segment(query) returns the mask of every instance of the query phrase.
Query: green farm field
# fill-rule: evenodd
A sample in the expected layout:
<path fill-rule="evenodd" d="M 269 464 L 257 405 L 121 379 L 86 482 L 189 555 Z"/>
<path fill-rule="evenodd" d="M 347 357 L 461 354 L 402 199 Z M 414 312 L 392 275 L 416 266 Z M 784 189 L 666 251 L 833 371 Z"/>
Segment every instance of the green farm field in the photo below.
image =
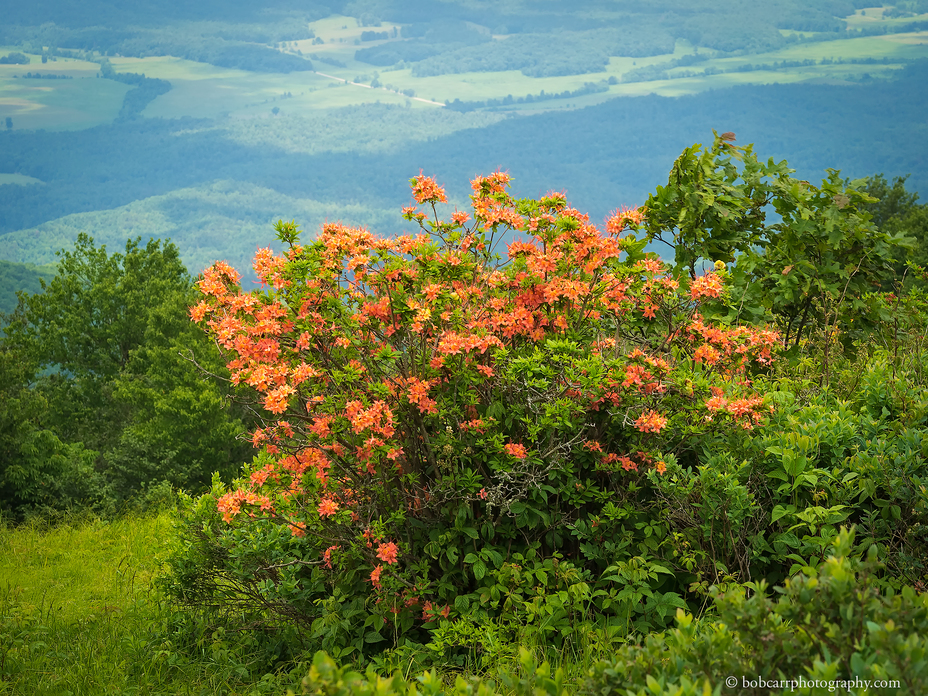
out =
<path fill-rule="evenodd" d="M 87 78 L 70 80 L 0 79 L 0 119 L 12 117 L 14 129 L 44 130 L 79 130 L 111 122 L 118 114 L 124 97 L 130 86 L 107 80 Z"/>
<path fill-rule="evenodd" d="M 896 17 L 884 16 L 886 8 L 879 6 L 875 7 L 863 8 L 856 10 L 854 14 L 846 18 L 848 28 L 855 29 L 865 28 L 877 26 L 886 26 L 888 27 L 899 26 L 915 21 L 924 21 L 928 20 L 928 13 L 914 15 L 906 17 Z"/>
<path fill-rule="evenodd" d="M 888 76 L 905 61 L 928 57 L 928 31 L 873 37 L 858 37 L 842 40 L 798 44 L 776 51 L 745 56 L 727 57 L 720 53 L 694 67 L 667 68 L 670 77 L 689 71 L 697 73 L 711 67 L 725 72 L 745 64 L 764 65 L 785 61 L 825 60 L 846 61 L 868 59 L 898 61 L 877 65 L 854 63 L 830 64 L 728 73 L 703 77 L 684 77 L 661 81 L 628 82 L 610 86 L 608 92 L 514 106 L 507 110 L 537 111 L 588 106 L 621 96 L 637 96 L 652 93 L 664 96 L 677 96 L 738 85 L 753 84 L 791 83 L 812 80 L 853 80 L 868 74 L 872 77 Z M 476 72 L 414 78 L 411 69 L 385 69 L 378 72 L 380 81 L 401 90 L 412 89 L 417 95 L 443 102 L 500 99 L 510 95 L 517 97 L 576 90 L 586 83 L 607 80 L 611 77 L 621 80 L 626 73 L 636 68 L 665 64 L 674 59 L 694 53 L 694 47 L 681 39 L 673 53 L 636 59 L 619 57 L 610 58 L 608 68 L 602 72 L 557 77 L 529 78 L 517 70 L 497 72 Z M 316 66 L 327 73 L 350 81 L 359 76 L 371 78 L 374 67 L 343 60 L 348 67 Z"/>
<path fill-rule="evenodd" d="M 317 62 L 315 66 L 317 70 L 350 81 L 358 77 L 371 79 L 376 71 L 381 82 L 399 91 L 413 89 L 418 96 L 441 102 L 457 100 L 470 101 L 502 98 L 512 94 L 514 98 L 542 92 L 553 93 L 575 90 L 584 84 L 614 77 L 618 79 L 626 72 L 634 68 L 662 63 L 693 52 L 693 47 L 689 42 L 682 40 L 677 42 L 674 53 L 641 58 L 611 57 L 607 69 L 598 73 L 549 77 L 528 77 L 518 70 L 490 72 L 472 72 L 425 77 L 414 77 L 411 69 L 378 68 L 354 60 L 355 46 L 347 47 L 334 44 L 329 55 L 345 63 L 347 67 L 343 68 Z M 321 55 L 323 46 L 311 46 L 312 51 Z M 388 42 L 372 42 L 364 46 L 372 46 Z M 506 37 L 496 37 L 502 42 Z"/>
<path fill-rule="evenodd" d="M 39 184 L 43 183 L 41 180 L 25 175 L 13 173 L 0 173 L 0 185 L 26 185 Z"/>
<path fill-rule="evenodd" d="M 12 117 L 14 129 L 79 130 L 110 122 L 116 117 L 130 86 L 109 80 L 97 79 L 99 65 L 88 61 L 60 58 L 42 65 L 39 55 L 30 55 L 30 65 L 0 65 L 0 120 Z M 22 78 L 27 72 L 49 75 L 65 75 L 73 79 Z M 0 47 L 0 55 L 10 52 Z"/>
<path fill-rule="evenodd" d="M 395 29 L 398 33 L 404 25 L 390 22 L 383 22 L 376 28 L 362 27 L 357 18 L 343 15 L 333 15 L 326 18 L 309 23 L 308 27 L 314 34 L 317 39 L 322 40 L 323 44 L 314 44 L 312 39 L 306 39 L 290 43 L 305 54 L 312 52 L 337 52 L 341 49 L 347 49 L 353 55 L 356 40 L 360 41 L 362 32 L 367 31 L 387 32 L 391 35 Z M 377 42 L 367 42 L 363 45 L 377 45 Z"/>
<path fill-rule="evenodd" d="M 657 66 L 700 50 L 685 40 L 678 40 L 673 53 L 641 58 L 612 57 L 603 72 L 553 77 L 529 77 L 516 70 L 493 72 L 475 72 L 415 78 L 411 69 L 378 68 L 355 60 L 356 41 L 364 29 L 352 17 L 336 16 L 309 25 L 323 44 L 313 44 L 311 40 L 288 42 L 281 50 L 319 56 L 314 62 L 315 73 L 302 72 L 263 74 L 217 67 L 174 57 L 112 58 L 111 63 L 117 72 L 134 72 L 171 81 L 173 90 L 155 99 L 144 112 L 145 117 L 176 118 L 186 116 L 204 118 L 227 116 L 247 118 L 264 116 L 275 107 L 290 114 L 370 103 L 406 104 L 419 108 L 435 107 L 422 101 L 479 101 L 576 90 L 586 83 L 612 79 L 621 80 L 632 69 Z M 888 76 L 906 60 L 928 57 L 928 31 L 797 44 L 775 51 L 744 56 L 727 56 L 711 50 L 713 57 L 692 67 L 668 68 L 671 81 L 628 82 L 611 86 L 608 91 L 564 100 L 552 100 L 514 107 L 527 112 L 588 106 L 616 97 L 649 94 L 676 96 L 743 84 L 791 83 L 812 80 L 842 81 L 860 79 L 865 73 L 873 77 Z M 746 63 L 760 66 L 785 61 L 859 60 L 869 58 L 899 62 L 877 65 L 855 64 L 809 66 L 726 73 Z M 680 73 L 708 70 L 719 69 L 723 75 L 684 77 Z M 383 24 L 376 31 L 402 30 L 401 25 Z M 368 83 L 376 77 L 387 88 L 371 89 Z M 410 100 L 399 92 L 413 90 L 417 98 Z M 388 41 L 364 42 L 363 47 L 377 46 Z M 342 63 L 345 68 L 325 62 L 325 58 Z"/>
<path fill-rule="evenodd" d="M 415 77 L 410 68 L 378 68 L 354 60 L 358 37 L 364 29 L 352 17 L 336 16 L 309 25 L 323 44 L 313 44 L 311 40 L 288 42 L 280 50 L 327 58 L 345 65 L 341 67 L 316 59 L 313 72 L 259 73 L 221 67 L 170 56 L 138 58 L 112 56 L 109 60 L 117 72 L 137 73 L 170 81 L 172 89 L 149 104 L 142 115 L 153 118 L 251 118 L 268 116 L 274 107 L 285 113 L 302 113 L 375 103 L 408 105 L 427 110 L 456 99 L 467 102 L 573 91 L 590 82 L 619 81 L 605 92 L 511 106 L 507 110 L 527 113 L 592 106 L 616 97 L 645 95 L 678 96 L 738 85 L 826 81 L 839 82 L 888 77 L 906 61 L 928 57 L 928 31 L 793 44 L 776 51 L 731 57 L 678 39 L 673 53 L 640 58 L 612 57 L 602 72 L 550 77 L 528 77 L 518 70 Z M 130 86 L 108 80 L 91 79 L 100 68 L 96 63 L 61 58 L 43 65 L 34 54 L 30 66 L 0 66 L 0 118 L 12 116 L 15 128 L 59 130 L 86 128 L 113 120 Z M 624 81 L 631 70 L 666 65 L 670 80 Z M 73 80 L 28 80 L 12 77 L 28 71 L 71 75 Z M 699 51 L 712 57 L 693 66 L 671 67 L 670 61 Z M 773 68 L 773 63 L 815 61 L 815 65 Z M 402 30 L 401 25 L 383 24 L 377 31 Z M 879 65 L 849 62 L 866 59 L 888 61 Z M 869 22 L 882 22 L 875 13 L 861 16 Z M 747 63 L 759 69 L 731 73 Z M 384 87 L 374 89 L 369 85 L 375 77 Z M 379 41 L 360 44 L 365 48 L 388 42 Z M 405 90 L 415 92 L 414 100 L 400 93 Z M 707 69 L 722 74 L 698 75 Z"/>
<path fill-rule="evenodd" d="M 805 82 L 823 82 L 842 83 L 858 81 L 868 74 L 872 79 L 889 78 L 909 60 L 928 57 L 928 31 L 796 45 L 778 51 L 739 57 L 713 57 L 694 66 L 670 68 L 666 71 L 670 79 L 622 83 L 610 86 L 608 91 L 564 99 L 552 100 L 517 105 L 517 110 L 527 112 L 590 106 L 620 96 L 640 96 L 652 93 L 669 98 L 742 85 L 787 84 Z M 611 58 L 609 72 L 586 75 L 587 81 L 607 78 L 612 75 L 620 77 L 627 70 L 630 59 Z M 699 72 L 713 68 L 723 71 L 731 71 L 745 63 L 769 68 L 704 75 L 686 76 L 687 72 Z M 560 79 L 561 83 L 544 89 L 554 93 L 581 86 L 567 83 L 565 78 L 549 78 L 549 82 Z M 692 50 L 672 56 L 660 56 L 637 63 L 656 65 L 667 62 L 670 58 L 688 54 Z M 815 65 L 773 68 L 774 63 L 807 61 L 816 61 Z M 513 86 L 530 80 L 517 71 L 511 72 Z M 874 64 L 848 62 L 867 58 L 889 61 Z M 822 59 L 835 62 L 821 64 Z M 516 91 L 509 94 L 520 96 Z"/>
<path fill-rule="evenodd" d="M 792 45 L 777 51 L 737 57 L 719 57 L 706 62 L 706 66 L 711 65 L 723 68 L 733 68 L 744 63 L 762 64 L 778 61 L 800 61 L 809 59 L 819 61 L 826 59 L 838 60 L 885 59 L 912 60 L 928 57 L 928 32 L 923 31 L 876 36 L 871 36 L 821 42 L 811 42 Z"/>
<path fill-rule="evenodd" d="M 312 72 L 274 73 L 256 73 L 218 67 L 169 56 L 161 57 L 111 59 L 111 63 L 117 72 L 133 72 L 170 81 L 173 89 L 154 100 L 142 114 L 148 118 L 178 118 L 187 116 L 197 118 L 214 118 L 222 116 L 250 117 L 266 115 L 274 106 L 291 111 L 297 110 L 337 108 L 380 101 L 384 103 L 403 104 L 407 101 L 406 97 L 387 90 L 344 84 Z"/>

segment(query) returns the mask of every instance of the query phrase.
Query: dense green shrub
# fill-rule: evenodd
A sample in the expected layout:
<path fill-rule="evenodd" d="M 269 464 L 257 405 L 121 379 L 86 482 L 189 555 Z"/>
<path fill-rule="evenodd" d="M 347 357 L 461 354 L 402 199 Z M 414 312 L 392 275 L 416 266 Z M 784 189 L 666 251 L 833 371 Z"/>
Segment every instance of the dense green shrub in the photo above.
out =
<path fill-rule="evenodd" d="M 747 695 L 778 693 L 833 694 L 835 685 L 849 691 L 846 684 L 861 679 L 871 684 L 869 689 L 858 687 L 857 693 L 922 693 L 928 684 L 928 595 L 906 587 L 898 593 L 884 587 L 876 576 L 875 553 L 865 563 L 852 559 L 854 535 L 844 529 L 833 542 L 833 555 L 817 569 L 808 567 L 776 590 L 781 596 L 774 602 L 764 583 L 723 592 L 713 592 L 714 610 L 699 622 L 682 610 L 677 613 L 677 627 L 667 632 L 649 635 L 642 643 L 620 647 L 614 660 L 601 663 L 593 670 L 582 693 L 601 695 L 622 693 L 638 695 L 724 693 Z M 893 681 L 884 688 L 873 682 Z"/>
<path fill-rule="evenodd" d="M 824 694 L 836 691 L 886 693 L 921 693 L 928 684 L 928 595 L 907 587 L 898 593 L 884 587 L 874 574 L 879 566 L 874 552 L 866 562 L 853 559 L 854 534 L 844 529 L 830 546 L 833 554 L 819 569 L 808 567 L 775 590 L 779 598 L 770 597 L 765 582 L 724 591 L 712 588 L 713 605 L 700 621 L 681 609 L 676 613 L 677 627 L 618 648 L 615 656 L 594 666 L 579 684 L 570 683 L 559 670 L 553 677 L 548 664 L 537 665 L 526 651 L 521 651 L 519 677 L 502 668 L 492 678 L 458 678 L 452 686 L 442 682 L 433 670 L 411 679 L 398 674 L 384 679 L 371 668 L 363 675 L 338 666 L 325 653 L 317 653 L 301 692 L 334 696 L 357 694 L 462 696 L 466 694 L 551 694 L 655 696 L 717 696 L 725 692 L 746 696 L 776 693 Z"/>
<path fill-rule="evenodd" d="M 386 679 L 370 669 L 364 674 L 340 667 L 324 652 L 316 653 L 309 673 L 302 683 L 301 694 L 316 694 L 328 696 L 495 696 L 502 694 L 509 696 L 565 696 L 572 692 L 566 683 L 563 673 L 559 670 L 552 675 L 548 663 L 537 664 L 526 651 L 520 654 L 520 674 L 513 674 L 504 670 L 498 675 L 499 684 L 487 679 L 458 677 L 452 686 L 447 686 L 434 670 L 409 680 L 398 673 Z M 293 691 L 288 691 L 289 696 L 293 696 Z"/>

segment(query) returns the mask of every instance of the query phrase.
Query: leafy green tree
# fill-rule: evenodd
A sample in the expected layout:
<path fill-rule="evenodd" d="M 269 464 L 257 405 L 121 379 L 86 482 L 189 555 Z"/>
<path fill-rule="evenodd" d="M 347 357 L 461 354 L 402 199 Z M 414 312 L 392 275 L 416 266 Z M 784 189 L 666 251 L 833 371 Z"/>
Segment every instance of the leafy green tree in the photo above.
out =
<path fill-rule="evenodd" d="M 55 433 L 48 429 L 44 421 L 47 403 L 43 395 L 29 387 L 35 376 L 35 364 L 6 345 L 0 345 L 0 511 L 17 516 L 28 510 L 43 507 L 64 507 L 78 502 L 87 503 L 99 496 L 100 482 L 94 474 L 91 464 L 94 452 L 85 451 L 81 445 L 69 446 L 61 442 Z"/>
<path fill-rule="evenodd" d="M 105 247 L 96 248 L 91 237 L 81 234 L 73 251 L 61 252 L 57 276 L 35 295 L 23 295 L 7 329 L 7 344 L 32 358 L 42 375 L 35 384 L 47 400 L 49 428 L 65 443 L 80 443 L 98 453 L 94 466 L 105 475 L 117 501 L 135 494 L 149 484 L 161 481 L 185 488 L 207 485 L 214 470 L 229 478 L 247 454 L 247 448 L 235 438 L 244 428 L 239 416 L 227 409 L 223 391 L 215 384 L 201 379 L 200 367 L 214 373 L 223 371 L 218 354 L 202 333 L 190 324 L 186 310 L 195 290 L 174 244 L 151 240 L 142 248 L 138 239 L 127 242 L 124 254 L 109 254 Z"/>
<path fill-rule="evenodd" d="M 785 161 L 761 163 L 750 147 L 735 146 L 733 133 L 716 134 L 712 147 L 704 149 L 698 144 L 686 149 L 674 165 L 667 185 L 659 188 L 646 202 L 649 241 L 659 240 L 673 246 L 677 270 L 686 270 L 695 278 L 700 261 L 734 262 L 735 308 L 738 317 L 772 315 L 778 323 L 785 347 L 798 344 L 813 327 L 829 327 L 848 343 L 876 319 L 876 302 L 871 292 L 896 278 L 892 259 L 904 242 L 904 234 L 878 229 L 867 207 L 875 201 L 862 188 L 865 182 L 846 182 L 832 169 L 819 187 L 793 177 Z"/>
<path fill-rule="evenodd" d="M 881 174 L 867 178 L 864 188 L 867 194 L 876 199 L 865 207 L 873 215 L 873 222 L 882 230 L 891 234 L 904 235 L 912 240 L 912 248 L 901 250 L 895 254 L 897 273 L 902 274 L 906 272 L 906 262 L 909 261 L 920 266 L 928 266 L 928 205 L 918 203 L 919 194 L 907 191 L 905 187 L 908 175 L 895 177 L 891 183 Z"/>

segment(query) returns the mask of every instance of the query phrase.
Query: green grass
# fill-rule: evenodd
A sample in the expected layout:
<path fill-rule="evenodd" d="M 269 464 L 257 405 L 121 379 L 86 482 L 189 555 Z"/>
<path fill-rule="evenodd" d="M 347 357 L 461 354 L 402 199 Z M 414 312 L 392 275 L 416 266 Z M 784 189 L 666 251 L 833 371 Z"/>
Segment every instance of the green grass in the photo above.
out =
<path fill-rule="evenodd" d="M 155 516 L 65 523 L 51 528 L 29 524 L 16 528 L 0 526 L 0 693 L 4 696 L 90 696 L 100 694 L 136 694 L 149 696 L 282 694 L 289 684 L 287 678 L 251 672 L 253 664 L 245 651 L 236 651 L 233 640 L 219 634 L 206 636 L 199 643 L 180 645 L 180 637 L 171 633 L 172 612 L 153 584 L 172 537 L 172 518 L 168 513 Z"/>
<path fill-rule="evenodd" d="M 274 673 L 249 645 L 247 635 L 227 635 L 217 628 L 195 635 L 177 629 L 187 624 L 168 603 L 153 580 L 161 573 L 173 538 L 173 511 L 107 520 L 79 517 L 52 527 L 40 522 L 12 527 L 0 521 L 0 696 L 94 696 L 108 694 L 151 696 L 279 696 L 296 687 L 308 670 L 309 652 L 305 662 L 291 663 Z M 562 667 L 577 681 L 597 657 L 608 654 L 591 633 L 581 649 L 556 651 L 520 634 L 517 641 L 507 646 L 497 646 L 495 664 L 485 665 L 491 677 L 496 669 L 517 669 L 517 646 L 524 645 L 540 659 L 550 659 L 554 667 Z M 407 651 L 393 659 L 386 654 L 380 665 L 382 673 L 400 669 L 408 675 L 418 671 L 413 653 Z M 461 672 L 455 669 L 444 677 L 451 683 Z"/>
<path fill-rule="evenodd" d="M 386 22 L 377 27 L 362 27 L 354 16 L 332 15 L 326 18 L 309 23 L 309 29 L 313 31 L 315 36 L 323 40 L 323 44 L 312 44 L 312 39 L 295 42 L 296 46 L 305 54 L 309 52 L 319 52 L 329 47 L 338 47 L 351 46 L 353 51 L 355 47 L 354 41 L 365 31 L 387 32 L 391 34 L 395 28 L 399 31 L 403 25 Z M 362 46 L 372 46 L 384 42 L 365 42 Z"/>
<path fill-rule="evenodd" d="M 393 84 L 399 89 L 413 89 L 420 96 L 446 102 L 458 99 L 465 101 L 480 101 L 505 97 L 510 94 L 517 98 L 531 94 L 536 95 L 543 91 L 547 93 L 557 93 L 575 90 L 587 82 L 596 82 L 613 76 L 619 79 L 623 73 L 634 68 L 667 62 L 672 59 L 692 52 L 692 46 L 687 42 L 679 40 L 674 53 L 642 58 L 612 57 L 605 71 L 578 75 L 536 78 L 526 76 L 517 70 L 496 72 L 477 72 L 442 75 L 422 78 L 413 76 L 411 69 L 380 71 L 380 82 Z M 331 74 L 347 77 L 351 70 L 333 68 Z M 374 67 L 366 65 L 365 72 L 372 73 Z"/>
<path fill-rule="evenodd" d="M 171 524 L 167 516 L 145 519 L 122 519 L 111 522 L 93 520 L 85 524 L 66 524 L 46 530 L 39 523 L 0 531 L 0 585 L 7 600 L 14 600 L 22 612 L 53 616 L 64 623 L 125 611 L 131 602 L 147 594 L 150 581 L 158 569 L 170 538 Z"/>
<path fill-rule="evenodd" d="M 867 58 L 896 60 L 898 63 L 870 65 L 862 64 L 823 65 L 729 73 L 716 75 L 613 85 L 607 92 L 516 106 L 519 111 L 540 111 L 588 106 L 620 96 L 634 96 L 651 93 L 667 96 L 676 96 L 743 84 L 764 84 L 824 80 L 841 81 L 858 79 L 866 73 L 876 78 L 899 68 L 904 60 L 928 57 L 928 32 L 920 32 L 797 44 L 767 53 L 730 57 L 717 53 L 707 61 L 691 66 L 668 69 L 670 75 L 716 68 L 727 71 L 747 63 L 755 65 L 771 65 L 777 62 L 831 59 L 837 61 Z M 414 89 L 417 95 L 442 100 L 480 101 L 508 96 L 519 97 L 577 89 L 585 82 L 594 82 L 614 77 L 621 80 L 625 73 L 637 67 L 665 64 L 673 59 L 693 52 L 693 45 L 678 40 L 674 53 L 637 59 L 612 57 L 605 71 L 581 75 L 539 78 L 527 77 L 518 71 L 487 73 L 465 73 L 422 78 L 413 77 L 410 69 L 380 71 L 380 80 L 402 89 Z M 324 67 L 329 74 L 353 80 L 361 68 L 349 64 L 348 69 Z M 373 66 L 365 66 L 362 70 L 370 76 L 373 72 Z"/>
<path fill-rule="evenodd" d="M 928 32 L 914 32 L 902 34 L 890 34 L 883 36 L 860 37 L 830 41 L 794 44 L 773 52 L 726 58 L 718 58 L 699 65 L 713 65 L 721 68 L 737 66 L 744 63 L 760 64 L 786 60 L 791 61 L 831 59 L 860 59 L 865 58 L 914 59 L 928 57 Z"/>
<path fill-rule="evenodd" d="M 0 120 L 11 117 L 14 129 L 76 130 L 91 127 L 112 121 L 118 115 L 125 94 L 131 87 L 114 81 L 87 77 L 76 77 L 71 80 L 58 80 L 14 78 L 0 74 Z"/>

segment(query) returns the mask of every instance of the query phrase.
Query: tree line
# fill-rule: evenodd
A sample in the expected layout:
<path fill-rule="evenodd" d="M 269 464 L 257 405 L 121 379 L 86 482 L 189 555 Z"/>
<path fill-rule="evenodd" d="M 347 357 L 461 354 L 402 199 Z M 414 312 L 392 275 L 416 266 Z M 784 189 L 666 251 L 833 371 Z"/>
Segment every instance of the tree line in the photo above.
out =
<path fill-rule="evenodd" d="M 4 335 L 0 341 L 0 510 L 8 514 L 85 508 L 110 515 L 132 500 L 139 502 L 167 487 L 195 490 L 208 485 L 214 473 L 229 479 L 248 456 L 250 446 L 237 439 L 248 423 L 249 414 L 229 408 L 222 384 L 203 381 L 203 374 L 221 372 L 224 367 L 214 346 L 188 321 L 187 308 L 195 294 L 193 282 L 171 242 L 129 240 L 123 252 L 111 253 L 82 234 L 73 248 L 62 251 L 53 279 L 40 278 L 39 292 L 20 291 L 15 311 L 5 316 Z"/>

